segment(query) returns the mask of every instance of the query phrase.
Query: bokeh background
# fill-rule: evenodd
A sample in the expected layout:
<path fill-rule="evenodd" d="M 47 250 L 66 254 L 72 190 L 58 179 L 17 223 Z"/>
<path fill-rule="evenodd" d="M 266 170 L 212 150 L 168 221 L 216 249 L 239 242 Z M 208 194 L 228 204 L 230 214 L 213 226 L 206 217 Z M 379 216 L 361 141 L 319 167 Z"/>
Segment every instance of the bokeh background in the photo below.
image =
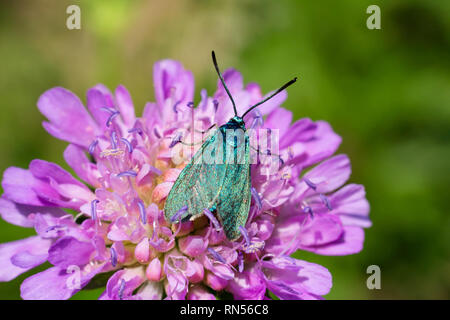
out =
<path fill-rule="evenodd" d="M 242 72 L 246 82 L 257 81 L 266 93 L 297 74 L 301 81 L 289 90 L 289 97 L 284 106 L 294 111 L 295 118 L 306 117 L 328 120 L 343 139 L 339 152 L 350 154 L 353 167 L 351 182 L 364 183 L 371 206 L 372 228 L 367 230 L 363 253 L 344 257 L 325 257 L 303 252 L 296 253 L 298 257 L 324 265 L 332 272 L 334 285 L 327 299 L 450 299 L 450 214 L 449 210 L 450 160 L 450 2 L 437 0 L 357 1 L 240 0 L 226 1 L 187 0 L 175 1 L 132 1 L 23 0 L 0 1 L 0 172 L 13 165 L 25 168 L 34 157 L 56 162 L 68 170 L 61 156 L 66 144 L 49 136 L 40 125 L 44 118 L 35 107 L 39 95 L 53 86 L 64 86 L 84 98 L 88 88 L 100 82 L 112 88 L 122 83 L 130 90 L 139 114 L 146 101 L 153 101 L 152 64 L 159 59 L 170 58 L 179 60 L 195 74 L 197 102 L 201 87 L 213 93 L 217 78 L 210 60 L 210 49 L 216 50 L 223 68 L 233 66 Z M 29 275 L 48 266 L 45 265 L 8 283 L 0 283 L 0 299 L 19 299 L 19 284 Z M 30 236 L 34 231 L 15 227 L 0 220 L 0 243 Z M 66 7 L 74 3 L 81 7 L 81 30 L 67 30 L 66 25 Z M 366 8 L 373 3 L 381 7 L 381 30 L 368 30 Z M 366 268 L 373 263 L 381 267 L 381 290 L 368 290 Z M 79 292 L 73 299 L 97 298 L 101 290 Z"/>

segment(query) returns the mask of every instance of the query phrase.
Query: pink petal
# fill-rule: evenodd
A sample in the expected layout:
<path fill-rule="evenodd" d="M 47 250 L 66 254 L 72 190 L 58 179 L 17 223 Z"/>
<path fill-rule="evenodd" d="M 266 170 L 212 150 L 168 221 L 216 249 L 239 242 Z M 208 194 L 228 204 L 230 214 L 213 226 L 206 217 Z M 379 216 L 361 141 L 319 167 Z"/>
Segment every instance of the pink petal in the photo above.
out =
<path fill-rule="evenodd" d="M 271 112 L 276 110 L 284 103 L 287 98 L 287 92 L 288 91 L 284 90 L 266 102 L 259 106 L 257 108 L 262 115 L 265 115 L 271 113 Z M 276 89 L 268 93 L 263 97 L 259 100 L 263 100 L 268 97 L 274 93 Z"/>
<path fill-rule="evenodd" d="M 35 159 L 30 164 L 30 171 L 34 177 L 39 179 L 39 183 L 34 183 L 33 190 L 38 196 L 46 201 L 62 207 L 77 209 L 84 203 L 92 200 L 93 196 L 92 192 L 84 185 L 77 180 L 69 173 L 56 164 L 42 160 Z"/>
<path fill-rule="evenodd" d="M 93 116 L 98 126 L 104 130 L 107 128 L 106 123 L 110 115 L 107 111 L 100 108 L 110 107 L 106 98 L 102 91 L 94 87 L 88 90 L 87 95 L 87 107 Z"/>
<path fill-rule="evenodd" d="M 94 139 L 99 129 L 97 125 L 86 110 L 78 97 L 71 92 L 61 87 L 56 87 L 45 92 L 39 99 L 37 105 L 42 114 L 46 116 L 50 122 L 44 122 L 44 128 L 51 134 L 58 138 L 87 148 Z"/>
<path fill-rule="evenodd" d="M 116 99 L 119 110 L 122 118 L 124 122 L 127 126 L 133 126 L 136 120 L 134 106 L 130 95 L 128 91 L 124 86 L 120 85 L 116 88 L 115 93 Z"/>
<path fill-rule="evenodd" d="M 18 253 L 11 257 L 11 261 L 14 265 L 24 269 L 33 268 L 47 261 L 48 254 L 47 253 L 39 254 L 35 254 L 31 253 L 28 251 L 24 251 Z"/>
<path fill-rule="evenodd" d="M 300 244 L 302 247 L 317 246 L 329 243 L 339 239 L 343 232 L 343 227 L 340 221 L 339 217 L 329 214 L 316 214 L 313 219 L 312 219 L 302 228 L 300 238 Z"/>
<path fill-rule="evenodd" d="M 64 237 L 59 239 L 53 244 L 49 250 L 49 255 L 48 259 L 53 265 L 61 267 L 66 268 L 72 265 L 76 265 L 81 266 L 86 264 L 90 261 L 91 257 L 95 250 L 94 246 L 89 242 L 83 242 L 76 239 L 72 237 Z"/>
<path fill-rule="evenodd" d="M 220 291 L 226 288 L 228 284 L 229 280 L 230 279 L 225 279 L 213 273 L 207 271 L 205 279 L 205 283 L 214 290 L 219 291 Z"/>
<path fill-rule="evenodd" d="M 39 214 L 52 216 L 59 217 L 67 214 L 62 210 L 58 208 L 44 207 L 25 205 L 19 204 L 12 201 L 4 197 L 0 198 L 0 213 L 3 219 L 8 222 L 12 224 L 24 227 L 34 227 L 34 222 L 35 214 L 39 213 Z"/>
<path fill-rule="evenodd" d="M 260 87 L 258 83 L 252 82 L 253 83 L 248 83 L 245 88 L 245 92 L 246 91 L 249 93 L 250 97 L 250 104 L 253 105 L 261 101 L 262 97 L 262 92 Z"/>
<path fill-rule="evenodd" d="M 282 149 L 286 148 L 298 141 L 307 141 L 311 139 L 314 135 L 317 129 L 317 125 L 308 118 L 304 118 L 295 122 L 289 129 L 281 139 L 279 148 Z"/>
<path fill-rule="evenodd" d="M 266 286 L 265 282 L 260 273 L 252 269 L 249 269 L 237 274 L 228 284 L 227 290 L 233 294 L 235 300 L 262 300 L 265 294 L 266 290 Z"/>
<path fill-rule="evenodd" d="M 195 257 L 198 256 L 203 253 L 206 249 L 208 245 L 208 241 L 203 238 L 204 237 L 198 236 L 188 236 L 186 237 L 180 238 L 178 241 L 180 251 L 187 255 L 191 257 Z"/>
<path fill-rule="evenodd" d="M 168 169 L 168 170 L 164 172 L 163 176 L 163 180 L 166 182 L 175 182 L 181 172 L 181 170 L 176 168 L 171 168 L 173 169 Z"/>
<path fill-rule="evenodd" d="M 84 188 L 84 185 L 75 179 L 70 173 L 63 169 L 58 165 L 54 163 L 48 162 L 44 160 L 34 159 L 36 160 L 31 161 L 29 167 L 30 171 L 34 177 L 39 178 L 46 178 L 50 177 L 54 179 L 57 183 L 62 184 L 71 184 L 78 185 Z"/>
<path fill-rule="evenodd" d="M 146 237 L 144 237 L 137 245 L 135 248 L 135 256 L 137 260 L 141 263 L 146 263 L 149 261 L 150 257 L 150 252 L 149 239 Z"/>
<path fill-rule="evenodd" d="M 159 202 L 167 197 L 173 185 L 173 182 L 165 182 L 158 184 L 153 191 L 152 196 L 153 201 L 155 202 Z"/>
<path fill-rule="evenodd" d="M 97 274 L 102 271 L 103 265 L 101 264 L 94 268 L 90 267 L 89 265 L 81 269 L 79 274 L 76 270 L 68 270 L 57 267 L 53 267 L 31 276 L 23 281 L 21 285 L 21 297 L 25 300 L 67 300 L 82 288 Z M 79 287 L 75 286 L 77 285 L 76 280 L 79 279 Z"/>
<path fill-rule="evenodd" d="M 206 289 L 206 288 L 201 285 L 197 284 L 189 288 L 188 294 L 187 297 L 188 300 L 216 300 L 216 297 L 207 290 Z"/>
<path fill-rule="evenodd" d="M 236 104 L 238 115 L 242 115 L 247 109 L 250 103 L 251 94 L 245 91 L 243 87 L 243 80 L 242 76 L 239 72 L 234 69 L 227 69 L 223 74 L 224 79 L 227 86 L 231 93 Z M 215 114 L 215 122 L 219 125 L 221 125 L 229 120 L 234 114 L 233 106 L 228 96 L 221 83 L 220 79 L 218 79 L 217 86 L 217 90 L 214 95 L 214 99 L 219 102 L 217 111 Z"/>
<path fill-rule="evenodd" d="M 338 214 L 341 220 L 344 225 L 364 227 L 371 227 L 371 222 L 368 217 L 370 209 L 369 203 L 366 199 L 364 186 L 353 184 L 345 186 L 330 196 L 330 202 L 333 209 L 333 213 Z"/>
<path fill-rule="evenodd" d="M 328 293 L 332 285 L 331 276 L 330 272 L 325 268 L 319 265 L 296 259 L 286 256 L 280 256 L 267 261 L 262 262 L 263 269 L 268 287 L 272 292 L 282 299 L 317 299 L 316 295 L 324 295 Z"/>
<path fill-rule="evenodd" d="M 98 170 L 96 165 L 91 162 L 86 155 L 83 149 L 73 144 L 69 144 L 64 153 L 64 159 L 80 178 L 89 183 L 90 185 L 98 187 L 100 186 L 98 180 L 100 178 L 100 174 Z"/>
<path fill-rule="evenodd" d="M 148 265 L 147 269 L 146 270 L 146 276 L 148 280 L 153 281 L 160 281 L 163 275 L 162 265 L 160 259 L 158 258 L 154 258 Z"/>
<path fill-rule="evenodd" d="M 327 122 L 323 121 L 316 121 L 317 129 L 312 140 L 305 142 L 304 148 L 308 154 L 308 158 L 302 164 L 305 168 L 325 159 L 332 155 L 338 148 L 342 140 L 340 136 L 335 133 Z"/>
<path fill-rule="evenodd" d="M 307 280 L 302 282 L 302 285 L 308 293 L 311 293 L 317 295 L 324 295 L 328 294 L 332 286 L 331 275 L 329 271 L 324 267 L 317 264 L 307 262 L 301 260 L 297 260 L 297 265 L 302 267 L 299 272 L 298 276 L 302 278 L 306 278 Z"/>
<path fill-rule="evenodd" d="M 322 246 L 314 247 L 308 247 L 307 251 L 311 251 L 317 254 L 324 255 L 335 256 L 355 254 L 361 251 L 363 247 L 364 239 L 364 232 L 362 228 L 351 226 L 344 226 L 344 232 L 339 240 Z"/>
<path fill-rule="evenodd" d="M 145 280 L 145 276 L 143 266 L 132 268 L 127 268 L 118 271 L 111 276 L 107 283 L 106 290 L 108 297 L 113 300 L 118 300 L 121 298 L 119 292 L 122 290 L 121 294 L 122 298 L 126 298 L 132 295 L 132 292 L 142 284 Z M 123 280 L 124 284 L 123 288 L 121 290 L 121 284 Z"/>
<path fill-rule="evenodd" d="M 205 274 L 204 268 L 200 261 L 196 259 L 195 259 L 191 261 L 191 266 L 194 270 L 193 274 L 188 277 L 189 282 L 192 283 L 196 283 L 201 282 L 204 278 L 204 272 Z"/>
<path fill-rule="evenodd" d="M 194 79 L 192 73 L 189 71 L 185 70 L 181 63 L 173 60 L 163 60 L 158 62 L 154 66 L 153 75 L 153 79 L 155 90 L 155 95 L 156 101 L 160 106 L 164 105 L 166 99 L 167 99 L 173 94 L 174 102 L 181 101 L 185 103 L 192 101 L 194 92 Z M 169 111 L 173 114 L 173 109 Z"/>
<path fill-rule="evenodd" d="M 161 299 L 163 295 L 163 287 L 162 283 L 158 282 L 148 281 L 140 288 L 135 296 L 139 299 L 146 300 L 161 300 Z"/>
<path fill-rule="evenodd" d="M 306 173 L 303 177 L 309 179 L 313 183 L 317 185 L 317 193 L 327 193 L 332 191 L 338 188 L 344 184 L 348 179 L 350 175 L 351 171 L 350 161 L 346 155 L 337 155 L 323 162 Z M 309 191 L 309 193 L 313 193 L 306 184 L 307 183 L 302 183 L 302 191 Z"/>
<path fill-rule="evenodd" d="M 276 108 L 269 114 L 264 124 L 265 129 L 266 128 L 276 128 L 280 130 L 279 135 L 280 138 L 284 136 L 288 131 L 291 123 L 292 121 L 292 112 L 286 109 L 282 108 Z"/>
<path fill-rule="evenodd" d="M 52 241 L 43 239 L 38 236 L 34 236 L 28 238 L 16 241 L 0 244 L 0 281 L 9 281 L 15 278 L 19 275 L 44 262 L 46 259 L 48 249 Z M 12 260 L 14 256 L 15 261 L 23 267 L 16 266 Z M 23 265 L 19 263 L 23 261 Z M 45 254 L 45 260 L 43 257 Z"/>
<path fill-rule="evenodd" d="M 4 196 L 17 203 L 35 206 L 55 206 L 55 205 L 44 200 L 36 194 L 35 190 L 38 189 L 44 190 L 51 189 L 47 184 L 42 182 L 35 178 L 29 170 L 14 167 L 10 167 L 4 171 L 2 185 L 4 192 Z"/>
<path fill-rule="evenodd" d="M 243 90 L 243 78 L 240 72 L 234 69 L 231 68 L 227 69 L 223 72 L 223 77 L 228 88 L 231 94 L 233 95 L 237 93 L 242 90 Z M 214 97 L 222 96 L 225 97 L 229 97 L 228 96 L 219 78 L 217 81 L 217 89 L 214 95 Z"/>
<path fill-rule="evenodd" d="M 294 215 L 285 219 L 279 220 L 275 225 L 275 227 L 271 237 L 266 241 L 265 247 L 265 251 L 277 255 L 282 254 L 290 254 L 296 251 L 301 237 L 301 233 L 303 226 L 303 218 L 298 215 Z"/>

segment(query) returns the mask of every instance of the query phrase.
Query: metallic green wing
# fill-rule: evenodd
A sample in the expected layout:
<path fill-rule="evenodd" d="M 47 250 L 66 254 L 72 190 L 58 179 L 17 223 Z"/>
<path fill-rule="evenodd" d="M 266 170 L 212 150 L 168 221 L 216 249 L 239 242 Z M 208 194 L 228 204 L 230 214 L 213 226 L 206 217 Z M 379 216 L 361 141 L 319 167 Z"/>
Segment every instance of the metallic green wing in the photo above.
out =
<path fill-rule="evenodd" d="M 223 183 L 223 187 L 219 195 L 219 200 L 217 206 L 217 213 L 227 238 L 231 240 L 235 240 L 241 236 L 239 227 L 245 227 L 250 208 L 251 198 L 251 179 L 250 162 L 249 141 L 248 136 L 245 136 L 245 144 L 236 148 L 235 153 L 242 153 L 242 161 L 236 164 L 230 163 L 227 166 L 226 172 Z"/>
<path fill-rule="evenodd" d="M 218 135 L 222 133 L 219 130 L 203 143 L 202 147 L 198 150 L 190 162 L 182 171 L 175 182 L 166 200 L 164 210 L 164 214 L 167 221 L 175 222 L 188 220 L 193 220 L 197 217 L 203 214 L 204 209 L 209 209 L 214 206 L 218 198 L 218 194 L 223 184 L 226 168 L 226 164 L 209 164 L 202 161 L 203 154 L 210 151 L 214 151 L 219 140 Z M 187 206 L 187 211 L 173 221 L 175 215 L 185 206 Z"/>
<path fill-rule="evenodd" d="M 204 143 L 194 156 L 189 164 L 183 169 L 167 197 L 164 210 L 166 220 L 171 221 L 183 207 L 187 206 L 187 211 L 180 215 L 175 221 L 184 221 L 188 219 L 192 220 L 203 214 L 204 209 L 216 211 L 225 233 L 228 239 L 234 240 L 240 237 L 239 227 L 245 225 L 249 213 L 251 197 L 250 186 L 251 188 L 249 137 L 245 132 L 243 143 L 231 147 L 232 155 L 226 153 L 231 149 L 227 148 L 225 136 L 226 125 L 224 125 L 209 139 Z M 222 156 L 222 161 L 218 164 L 203 163 L 201 158 L 204 152 L 210 152 L 217 157 Z M 222 148 L 222 153 L 217 152 L 219 144 Z M 222 135 L 220 140 L 218 135 Z"/>

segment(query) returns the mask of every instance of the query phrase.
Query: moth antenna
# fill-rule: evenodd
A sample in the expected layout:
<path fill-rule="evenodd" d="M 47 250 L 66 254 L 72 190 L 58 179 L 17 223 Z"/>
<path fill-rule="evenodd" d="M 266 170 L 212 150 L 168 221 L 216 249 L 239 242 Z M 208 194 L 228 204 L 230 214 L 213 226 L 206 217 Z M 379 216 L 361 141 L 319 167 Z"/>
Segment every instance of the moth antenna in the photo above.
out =
<path fill-rule="evenodd" d="M 212 50 L 212 57 L 213 63 L 218 74 L 222 84 L 226 91 L 232 103 L 235 115 L 236 117 L 237 115 L 237 111 L 235 103 L 231 94 L 225 83 L 224 79 L 219 69 L 215 54 L 214 50 L 213 52 Z"/>
<path fill-rule="evenodd" d="M 278 89 L 277 91 L 265 99 L 252 106 L 243 114 L 241 118 L 243 119 L 245 116 L 247 114 L 255 108 L 269 100 L 291 85 L 297 81 L 297 77 L 295 77 L 295 78 L 291 80 Z"/>

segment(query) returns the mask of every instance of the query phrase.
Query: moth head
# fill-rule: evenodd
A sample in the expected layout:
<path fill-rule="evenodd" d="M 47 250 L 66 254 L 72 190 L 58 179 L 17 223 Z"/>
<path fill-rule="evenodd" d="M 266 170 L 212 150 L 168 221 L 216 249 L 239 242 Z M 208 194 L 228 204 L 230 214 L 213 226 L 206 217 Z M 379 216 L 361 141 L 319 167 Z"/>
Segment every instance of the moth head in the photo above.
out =
<path fill-rule="evenodd" d="M 230 122 L 237 125 L 237 127 L 243 129 L 245 132 L 245 123 L 243 119 L 244 118 L 242 118 L 238 116 L 234 116 L 234 117 L 230 119 Z"/>

